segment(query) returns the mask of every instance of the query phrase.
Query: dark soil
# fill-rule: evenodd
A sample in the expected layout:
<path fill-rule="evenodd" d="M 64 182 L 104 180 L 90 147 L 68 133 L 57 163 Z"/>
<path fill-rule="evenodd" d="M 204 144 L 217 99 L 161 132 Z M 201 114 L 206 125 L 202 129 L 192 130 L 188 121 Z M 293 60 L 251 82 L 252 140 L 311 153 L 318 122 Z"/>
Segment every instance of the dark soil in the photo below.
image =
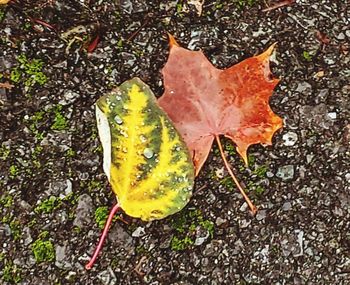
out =
<path fill-rule="evenodd" d="M 205 1 L 201 16 L 190 1 L 155 1 L 107 0 L 65 1 L 61 0 L 17 1 L 0 7 L 0 83 L 10 83 L 14 88 L 0 88 L 0 284 L 7 284 L 261 284 L 350 284 L 350 111 L 349 2 L 337 0 L 301 1 L 267 12 L 261 11 L 274 1 Z M 250 166 L 246 169 L 229 141 L 225 141 L 226 150 L 235 171 L 259 209 L 257 216 L 252 216 L 242 198 L 223 169 L 223 164 L 215 145 L 204 169 L 196 181 L 196 190 L 190 203 L 184 210 L 174 216 L 147 224 L 124 216 L 129 223 L 115 222 L 95 267 L 90 272 L 84 269 L 101 232 L 94 216 L 104 220 L 106 209 L 112 206 L 115 200 L 102 169 L 102 151 L 97 135 L 93 103 L 107 91 L 136 75 L 150 85 L 158 97 L 163 91 L 161 72 L 168 55 L 167 30 L 184 46 L 196 50 L 201 49 L 217 67 L 226 68 L 242 60 L 265 50 L 271 43 L 278 42 L 272 65 L 273 73 L 282 80 L 271 99 L 272 109 L 284 119 L 285 126 L 274 138 L 273 147 L 254 146 L 249 149 Z M 94 51 L 91 43 L 97 36 L 101 39 Z"/>

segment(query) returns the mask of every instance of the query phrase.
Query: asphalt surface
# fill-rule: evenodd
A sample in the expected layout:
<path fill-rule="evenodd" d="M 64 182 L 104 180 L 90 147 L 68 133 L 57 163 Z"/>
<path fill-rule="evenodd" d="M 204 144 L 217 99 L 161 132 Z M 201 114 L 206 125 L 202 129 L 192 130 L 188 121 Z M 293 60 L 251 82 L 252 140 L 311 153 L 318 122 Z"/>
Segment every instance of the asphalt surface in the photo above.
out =
<path fill-rule="evenodd" d="M 350 284 L 350 162 L 349 158 L 350 128 L 349 42 L 350 36 L 350 7 L 348 1 L 301 1 L 268 11 L 262 10 L 274 6 L 274 1 L 204 1 L 203 6 L 197 1 L 65 1 L 61 0 L 29 1 L 18 0 L 0 8 L 0 283 L 5 284 L 186 284 Z M 249 149 L 249 167 L 246 168 L 230 142 L 224 140 L 227 155 L 238 177 L 260 211 L 254 218 L 224 169 L 217 146 L 213 146 L 209 159 L 196 181 L 196 187 L 191 201 L 183 211 L 163 220 L 147 223 L 124 216 L 128 225 L 119 220 L 114 222 L 103 250 L 94 268 L 87 272 L 84 267 L 93 251 L 101 230 L 98 225 L 115 200 L 102 169 L 102 150 L 98 139 L 94 111 L 94 102 L 106 92 L 126 80 L 137 76 L 150 85 L 156 95 L 160 96 L 163 90 L 161 70 L 167 60 L 168 48 L 166 32 L 173 34 L 181 45 L 193 50 L 201 49 L 216 67 L 225 68 L 265 50 L 270 44 L 277 42 L 271 65 L 274 75 L 282 80 L 271 98 L 272 109 L 284 119 L 284 128 L 275 135 L 272 147 L 254 146 Z M 92 44 L 98 35 L 97 47 Z"/>

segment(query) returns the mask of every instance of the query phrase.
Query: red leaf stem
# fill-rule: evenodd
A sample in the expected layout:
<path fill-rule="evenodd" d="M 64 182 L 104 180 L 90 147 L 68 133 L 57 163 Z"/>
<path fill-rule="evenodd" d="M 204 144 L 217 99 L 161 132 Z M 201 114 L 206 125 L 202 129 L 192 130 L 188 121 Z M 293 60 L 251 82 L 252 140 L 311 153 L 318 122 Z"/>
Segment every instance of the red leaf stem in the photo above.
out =
<path fill-rule="evenodd" d="M 117 205 L 114 205 L 110 212 L 106 223 L 101 236 L 98 244 L 95 250 L 93 255 L 88 264 L 85 265 L 85 269 L 88 270 L 90 270 L 93 266 L 102 247 L 105 240 L 110 227 L 114 216 L 121 208 L 120 208 L 119 204 L 115 204 Z"/>
<path fill-rule="evenodd" d="M 232 171 L 230 166 L 225 156 L 221 142 L 219 136 L 216 135 L 215 137 L 218 145 L 219 147 L 220 153 L 223 160 L 226 168 L 231 177 L 235 183 L 237 187 L 243 196 L 246 202 L 250 208 L 253 215 L 255 215 L 257 211 L 257 210 L 256 206 L 255 206 L 247 195 Z"/>

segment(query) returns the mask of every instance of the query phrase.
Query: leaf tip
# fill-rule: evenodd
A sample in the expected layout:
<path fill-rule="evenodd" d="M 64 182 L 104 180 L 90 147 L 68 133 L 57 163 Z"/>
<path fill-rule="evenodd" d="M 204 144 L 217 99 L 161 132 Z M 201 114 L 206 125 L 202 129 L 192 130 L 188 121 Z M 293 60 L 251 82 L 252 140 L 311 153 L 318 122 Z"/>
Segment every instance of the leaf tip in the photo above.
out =
<path fill-rule="evenodd" d="M 269 58 L 273 52 L 275 48 L 275 47 L 277 44 L 277 42 L 276 42 L 272 44 L 271 44 L 267 50 L 257 56 L 261 61 L 263 61 Z"/>
<path fill-rule="evenodd" d="M 168 35 L 170 48 L 172 48 L 174 46 L 179 46 L 179 45 L 173 36 L 168 32 L 167 33 Z"/>
<path fill-rule="evenodd" d="M 237 145 L 236 150 L 242 158 L 244 162 L 246 167 L 248 167 L 249 164 L 248 163 L 247 152 L 248 146 L 238 146 Z"/>
<path fill-rule="evenodd" d="M 270 45 L 270 46 L 265 52 L 267 56 L 270 56 L 274 50 L 276 45 L 277 45 L 277 42 L 274 43 Z"/>

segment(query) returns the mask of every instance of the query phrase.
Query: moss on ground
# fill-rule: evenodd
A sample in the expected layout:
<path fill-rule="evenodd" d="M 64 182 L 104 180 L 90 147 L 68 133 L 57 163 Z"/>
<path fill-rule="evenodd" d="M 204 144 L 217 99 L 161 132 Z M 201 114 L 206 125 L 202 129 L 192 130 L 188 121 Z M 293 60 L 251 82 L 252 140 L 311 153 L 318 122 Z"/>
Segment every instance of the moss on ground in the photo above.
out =
<path fill-rule="evenodd" d="M 44 63 L 41 59 L 35 59 L 29 60 L 25 54 L 22 54 L 17 57 L 18 66 L 12 69 L 10 74 L 10 78 L 13 83 L 23 83 L 29 89 L 36 84 L 43 86 L 47 81 L 47 76 L 43 73 L 43 69 Z"/>
<path fill-rule="evenodd" d="M 15 264 L 11 261 L 5 261 L 4 268 L 3 266 L 1 278 L 4 282 L 7 282 L 11 284 L 17 284 L 21 282 L 23 278 L 21 272 L 21 268 L 17 265 Z"/>
<path fill-rule="evenodd" d="M 173 251 L 179 251 L 187 249 L 191 247 L 194 243 L 196 235 L 197 228 L 200 228 L 208 233 L 210 238 L 213 238 L 215 229 L 214 223 L 211 221 L 204 218 L 200 209 L 194 210 L 184 210 L 174 216 L 171 220 L 172 227 L 174 231 L 170 246 Z"/>
<path fill-rule="evenodd" d="M 38 239 L 32 243 L 32 251 L 35 259 L 37 263 L 46 262 L 50 262 L 55 260 L 55 251 L 53 243 L 49 240 L 47 239 L 49 234 L 46 230 L 40 234 Z"/>

